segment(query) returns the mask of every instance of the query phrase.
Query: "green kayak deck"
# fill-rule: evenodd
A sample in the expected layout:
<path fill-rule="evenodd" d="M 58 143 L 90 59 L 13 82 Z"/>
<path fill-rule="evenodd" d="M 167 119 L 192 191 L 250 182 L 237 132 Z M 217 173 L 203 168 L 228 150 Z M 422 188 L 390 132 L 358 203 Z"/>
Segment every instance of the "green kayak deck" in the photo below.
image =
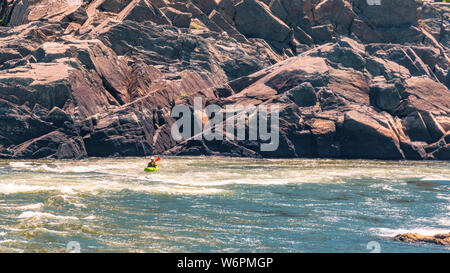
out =
<path fill-rule="evenodd" d="M 147 167 L 143 170 L 146 172 L 155 172 L 159 170 L 159 168 L 157 167 Z"/>

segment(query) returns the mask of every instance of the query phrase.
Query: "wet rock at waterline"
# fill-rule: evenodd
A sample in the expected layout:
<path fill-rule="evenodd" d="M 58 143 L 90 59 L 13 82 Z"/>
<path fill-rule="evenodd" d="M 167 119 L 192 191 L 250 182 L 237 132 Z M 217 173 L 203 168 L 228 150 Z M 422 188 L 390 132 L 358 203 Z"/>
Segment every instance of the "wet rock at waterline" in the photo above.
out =
<path fill-rule="evenodd" d="M 394 237 L 395 242 L 396 241 L 408 243 L 429 243 L 441 245 L 446 246 L 450 245 L 450 233 L 444 234 L 437 234 L 433 236 L 428 236 L 422 235 L 415 233 L 406 233 L 404 234 L 400 234 Z"/>

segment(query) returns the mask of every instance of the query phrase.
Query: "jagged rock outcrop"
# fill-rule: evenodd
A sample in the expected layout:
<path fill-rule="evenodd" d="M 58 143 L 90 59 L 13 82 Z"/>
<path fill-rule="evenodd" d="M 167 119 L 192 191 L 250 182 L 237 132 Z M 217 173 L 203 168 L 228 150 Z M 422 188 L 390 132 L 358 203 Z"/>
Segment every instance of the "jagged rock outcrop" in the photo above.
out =
<path fill-rule="evenodd" d="M 450 233 L 444 234 L 437 234 L 433 236 L 419 235 L 421 234 L 413 233 L 406 233 L 404 234 L 400 234 L 394 237 L 394 240 L 401 242 L 410 243 L 429 243 L 441 245 L 446 246 L 450 245 Z"/>
<path fill-rule="evenodd" d="M 262 2 L 255 0 L 244 0 L 235 5 L 235 16 L 234 20 L 237 28 L 244 36 L 251 38 L 260 38 L 268 40 L 272 40 L 278 42 L 284 42 L 289 40 L 292 33 L 291 29 L 281 20 L 272 14 L 267 6 Z"/>
<path fill-rule="evenodd" d="M 395 159 L 430 159 L 449 160 L 450 101 L 449 80 L 449 4 L 408 0 L 383 0 L 382 6 L 368 5 L 366 0 L 270 0 L 203 0 L 195 1 L 167 0 L 86 0 L 82 1 L 26 0 L 2 0 L 0 7 L 0 124 L 0 156 L 4 158 L 80 158 L 88 156 L 141 156 L 155 154 L 197 155 L 201 154 L 264 157 L 305 157 Z M 194 97 L 202 97 L 204 105 L 215 104 L 222 106 L 280 106 L 279 147 L 276 151 L 261 151 L 258 141 L 190 139 L 178 143 L 171 137 L 171 126 L 175 122 L 170 110 L 177 104 L 193 105 Z M 203 125 L 208 121 L 205 112 L 201 117 Z"/>
<path fill-rule="evenodd" d="M 366 53 L 365 46 L 344 37 L 339 43 L 321 46 L 249 76 L 257 80 L 233 89 L 235 94 L 221 102 L 221 106 L 229 104 L 258 105 L 277 101 L 281 106 L 281 141 L 286 141 L 285 145 L 281 145 L 279 152 L 285 156 L 298 157 L 372 158 L 395 159 L 423 159 L 428 157 L 424 150 L 425 145 L 438 141 L 444 136 L 444 131 L 433 115 L 437 115 L 448 118 L 449 101 L 441 98 L 450 98 L 450 91 L 440 83 L 429 89 L 428 77 L 411 77 L 411 72 L 406 67 L 398 68 L 404 70 L 401 75 L 393 76 L 392 62 L 376 59 L 388 79 L 371 70 L 373 57 Z M 430 95 L 427 106 L 417 104 L 412 100 Z M 184 143 L 169 152 L 185 154 Z M 280 156 L 275 153 L 261 153 L 261 156 Z M 445 159 L 445 155 L 435 154 L 429 156 L 436 156 L 440 159 Z M 241 145 L 248 148 L 251 144 L 243 142 Z M 208 147 L 208 141 L 198 144 Z M 394 79 L 393 83 L 387 83 L 390 77 Z M 193 143 L 185 146 L 192 150 Z M 296 123 L 289 122 L 292 118 Z"/>

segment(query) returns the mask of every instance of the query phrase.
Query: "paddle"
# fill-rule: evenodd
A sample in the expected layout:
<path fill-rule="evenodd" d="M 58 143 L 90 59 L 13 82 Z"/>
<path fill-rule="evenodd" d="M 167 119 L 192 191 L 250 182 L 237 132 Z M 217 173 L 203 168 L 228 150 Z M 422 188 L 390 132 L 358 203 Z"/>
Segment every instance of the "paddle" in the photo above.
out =
<path fill-rule="evenodd" d="M 161 158 L 159 157 L 154 161 L 157 162 L 161 160 Z"/>

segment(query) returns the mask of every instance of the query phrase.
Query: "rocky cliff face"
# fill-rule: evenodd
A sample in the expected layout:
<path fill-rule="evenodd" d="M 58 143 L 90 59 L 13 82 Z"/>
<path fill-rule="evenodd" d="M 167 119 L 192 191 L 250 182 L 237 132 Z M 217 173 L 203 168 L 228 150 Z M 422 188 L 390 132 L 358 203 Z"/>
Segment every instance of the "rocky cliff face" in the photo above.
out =
<path fill-rule="evenodd" d="M 80 158 L 88 156 L 141 156 L 153 154 L 254 156 L 259 157 L 305 157 L 395 159 L 450 159 L 450 64 L 449 60 L 450 4 L 410 0 L 381 0 L 381 5 L 372 5 L 366 0 L 103 0 L 0 0 L 0 156 L 4 158 Z M 192 104 L 193 98 L 201 96 L 204 104 L 233 105 L 280 105 L 280 147 L 275 152 L 261 152 L 255 141 L 211 141 L 191 139 L 176 143 L 171 136 L 171 108 L 177 104 Z"/>

